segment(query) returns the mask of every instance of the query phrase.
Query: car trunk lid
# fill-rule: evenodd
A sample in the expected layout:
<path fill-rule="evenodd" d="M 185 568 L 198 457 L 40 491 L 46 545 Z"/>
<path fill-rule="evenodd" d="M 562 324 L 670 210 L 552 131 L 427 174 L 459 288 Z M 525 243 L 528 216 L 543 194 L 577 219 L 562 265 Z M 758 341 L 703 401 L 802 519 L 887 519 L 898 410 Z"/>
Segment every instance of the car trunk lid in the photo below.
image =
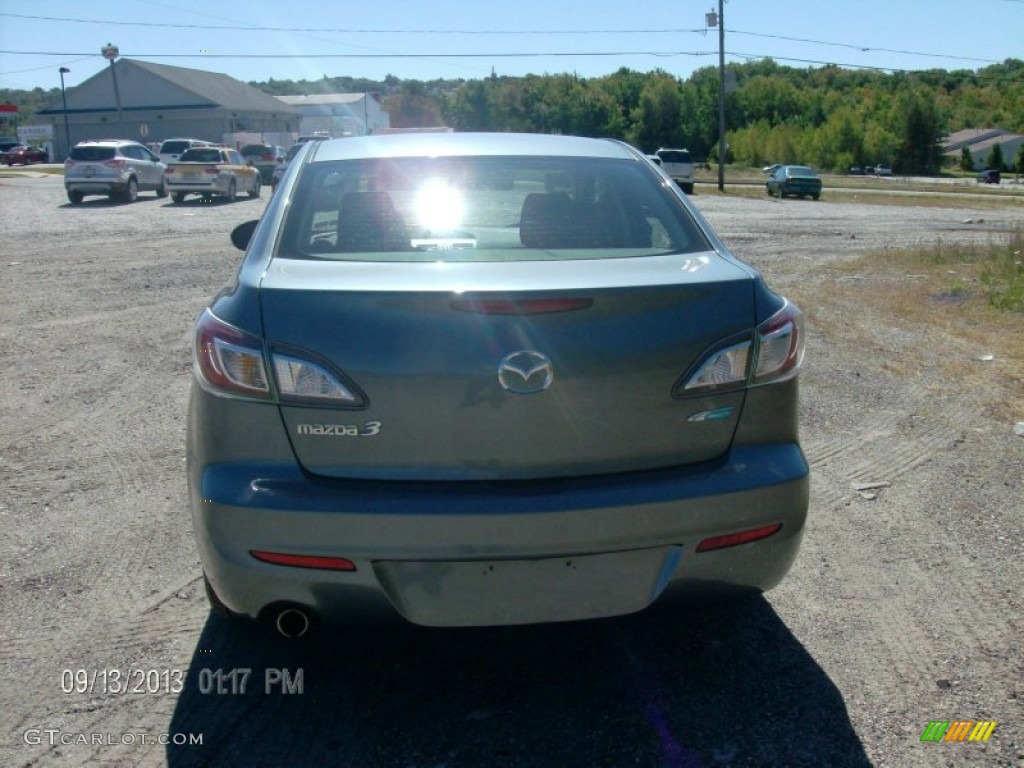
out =
<path fill-rule="evenodd" d="M 407 479 L 500 479 L 581 475 L 669 466 L 711 460 L 728 449 L 743 400 L 743 390 L 682 398 L 672 396 L 679 379 L 724 340 L 751 333 L 755 322 L 751 272 L 734 263 L 711 253 L 634 258 L 498 263 L 396 263 L 274 259 L 260 287 L 265 335 L 271 349 L 325 363 L 341 372 L 366 395 L 366 407 L 352 409 L 282 403 L 281 413 L 299 461 L 308 471 L 326 476 Z M 691 418 L 707 411 L 719 414 L 711 420 Z"/>

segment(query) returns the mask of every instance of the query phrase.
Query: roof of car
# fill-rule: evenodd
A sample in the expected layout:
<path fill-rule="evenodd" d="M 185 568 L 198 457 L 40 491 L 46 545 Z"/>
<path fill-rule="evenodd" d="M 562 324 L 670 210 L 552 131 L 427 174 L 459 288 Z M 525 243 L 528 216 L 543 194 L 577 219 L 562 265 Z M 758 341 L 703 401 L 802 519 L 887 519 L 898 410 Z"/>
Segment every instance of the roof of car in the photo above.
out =
<path fill-rule="evenodd" d="M 411 133 L 341 138 L 318 142 L 313 155 L 313 162 L 331 161 L 348 159 L 382 157 L 491 155 L 496 156 L 570 156 L 616 158 L 636 158 L 641 157 L 625 144 L 610 140 L 558 135 L 503 133 Z"/>
<path fill-rule="evenodd" d="M 133 140 L 111 139 L 103 139 L 99 140 L 86 140 L 78 142 L 75 146 L 90 146 L 101 145 L 110 146 L 133 145 L 139 145 L 139 142 Z"/>

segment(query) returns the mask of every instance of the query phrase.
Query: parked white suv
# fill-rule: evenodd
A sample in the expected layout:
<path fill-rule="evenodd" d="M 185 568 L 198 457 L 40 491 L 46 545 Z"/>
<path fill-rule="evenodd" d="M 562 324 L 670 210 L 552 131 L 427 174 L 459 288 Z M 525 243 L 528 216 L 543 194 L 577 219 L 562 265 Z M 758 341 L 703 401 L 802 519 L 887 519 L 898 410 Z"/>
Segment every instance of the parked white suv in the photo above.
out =
<path fill-rule="evenodd" d="M 139 191 L 154 191 L 160 199 L 168 194 L 164 175 L 166 167 L 148 148 L 134 141 L 122 140 L 83 141 L 73 147 L 65 163 L 64 182 L 69 202 L 78 205 L 86 195 L 103 195 L 133 203 L 137 198 Z"/>
<path fill-rule="evenodd" d="M 203 140 L 191 138 L 173 138 L 164 140 L 161 144 L 157 153 L 161 162 L 168 164 L 179 160 L 181 155 L 189 149 L 199 147 L 210 147 L 218 145 L 211 142 Z"/>
<path fill-rule="evenodd" d="M 695 169 L 690 152 L 685 149 L 676 149 L 662 148 L 656 151 L 656 156 L 660 159 L 662 168 L 673 180 L 677 182 L 686 194 L 692 194 L 694 186 L 694 179 Z"/>

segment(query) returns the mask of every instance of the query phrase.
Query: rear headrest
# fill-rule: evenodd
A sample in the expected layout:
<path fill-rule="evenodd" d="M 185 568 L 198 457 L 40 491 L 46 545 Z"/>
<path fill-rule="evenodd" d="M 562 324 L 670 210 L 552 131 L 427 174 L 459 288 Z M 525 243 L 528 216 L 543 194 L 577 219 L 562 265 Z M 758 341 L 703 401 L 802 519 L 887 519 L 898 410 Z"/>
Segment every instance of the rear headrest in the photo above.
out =
<path fill-rule="evenodd" d="M 344 196 L 338 216 L 336 249 L 348 252 L 406 250 L 410 247 L 409 235 L 404 221 L 387 193 L 378 191 L 351 192 Z"/>
<path fill-rule="evenodd" d="M 566 193 L 529 193 L 524 200 L 520 220 L 520 240 L 524 246 L 532 248 L 559 248 L 572 247 L 565 244 L 572 213 L 572 201 Z"/>

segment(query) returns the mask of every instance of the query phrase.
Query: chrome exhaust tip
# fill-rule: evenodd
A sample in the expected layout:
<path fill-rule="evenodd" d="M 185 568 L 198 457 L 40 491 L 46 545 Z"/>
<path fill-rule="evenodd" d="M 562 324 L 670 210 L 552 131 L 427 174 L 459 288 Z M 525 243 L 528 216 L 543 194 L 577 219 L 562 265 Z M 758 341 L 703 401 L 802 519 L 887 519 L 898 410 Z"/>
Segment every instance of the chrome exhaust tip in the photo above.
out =
<path fill-rule="evenodd" d="M 308 634 L 312 626 L 312 620 L 310 615 L 304 608 L 297 606 L 287 606 L 282 608 L 277 612 L 274 622 L 274 626 L 280 635 L 289 639 L 295 639 L 303 637 Z"/>

